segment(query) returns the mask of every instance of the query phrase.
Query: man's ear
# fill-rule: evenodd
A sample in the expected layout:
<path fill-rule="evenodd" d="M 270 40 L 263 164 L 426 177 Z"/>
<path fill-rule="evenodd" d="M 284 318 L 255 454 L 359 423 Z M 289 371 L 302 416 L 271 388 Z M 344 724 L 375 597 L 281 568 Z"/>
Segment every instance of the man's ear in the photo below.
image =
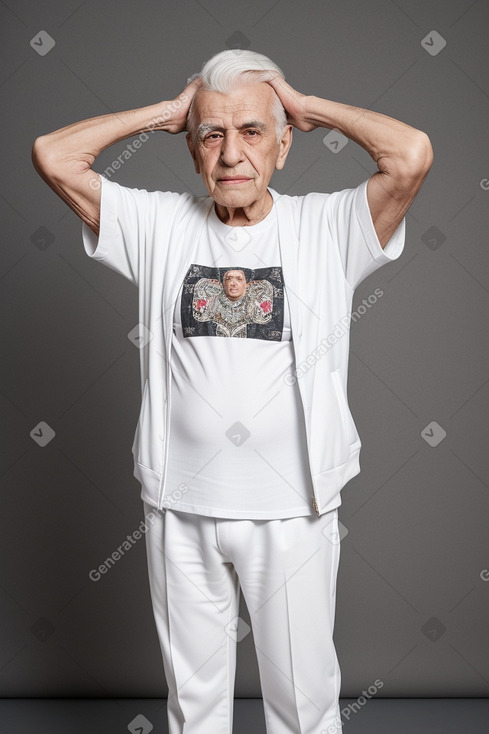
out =
<path fill-rule="evenodd" d="M 289 124 L 285 126 L 282 135 L 279 145 L 279 151 L 276 162 L 275 166 L 276 170 L 281 170 L 284 166 L 286 159 L 292 143 L 293 135 L 293 126 Z"/>
<path fill-rule="evenodd" d="M 200 175 L 200 167 L 197 159 L 195 153 L 195 149 L 194 142 L 190 133 L 186 133 L 186 140 L 189 150 L 194 162 L 195 172 Z"/>

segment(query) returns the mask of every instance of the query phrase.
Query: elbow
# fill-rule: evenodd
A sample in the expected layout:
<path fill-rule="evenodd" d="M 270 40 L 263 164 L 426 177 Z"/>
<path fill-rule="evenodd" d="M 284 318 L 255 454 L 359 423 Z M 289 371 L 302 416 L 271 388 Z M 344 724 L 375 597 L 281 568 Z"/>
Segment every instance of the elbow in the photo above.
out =
<path fill-rule="evenodd" d="M 434 155 L 432 145 L 429 136 L 425 133 L 421 131 L 416 131 L 416 135 L 410 146 L 407 163 L 407 167 L 408 173 L 411 178 L 423 180 L 428 173 L 433 163 Z"/>
<path fill-rule="evenodd" d="M 58 152 L 54 148 L 52 139 L 50 135 L 37 137 L 33 143 L 31 156 L 33 165 L 35 169 L 40 176 L 51 188 L 55 188 L 55 186 L 65 179 L 64 170 L 60 163 Z"/>
<path fill-rule="evenodd" d="M 50 147 L 47 141 L 47 136 L 41 136 L 36 138 L 33 144 L 31 155 L 33 166 L 40 175 L 47 174 L 51 167 L 51 163 L 52 155 L 50 151 Z"/>
<path fill-rule="evenodd" d="M 389 176 L 395 183 L 395 188 L 403 197 L 407 191 L 411 193 L 420 188 L 430 169 L 433 162 L 433 151 L 430 139 L 424 132 L 415 130 L 409 139 L 405 141 L 396 158 L 389 161 L 390 165 L 381 171 Z"/>

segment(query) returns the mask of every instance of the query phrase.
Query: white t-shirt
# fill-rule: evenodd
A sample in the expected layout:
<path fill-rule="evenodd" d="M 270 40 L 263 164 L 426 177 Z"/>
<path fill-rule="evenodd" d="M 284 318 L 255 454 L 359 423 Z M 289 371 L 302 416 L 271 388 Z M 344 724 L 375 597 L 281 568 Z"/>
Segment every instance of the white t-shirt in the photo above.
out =
<path fill-rule="evenodd" d="M 294 347 L 291 336 L 289 308 L 284 288 L 274 208 L 259 224 L 246 227 L 230 227 L 219 219 L 213 207 L 203 231 L 192 263 L 181 285 L 173 318 L 171 373 L 171 403 L 167 493 L 169 508 L 203 515 L 229 518 L 274 519 L 314 514 L 303 411 L 297 383 L 289 386 L 282 377 L 294 370 Z"/>

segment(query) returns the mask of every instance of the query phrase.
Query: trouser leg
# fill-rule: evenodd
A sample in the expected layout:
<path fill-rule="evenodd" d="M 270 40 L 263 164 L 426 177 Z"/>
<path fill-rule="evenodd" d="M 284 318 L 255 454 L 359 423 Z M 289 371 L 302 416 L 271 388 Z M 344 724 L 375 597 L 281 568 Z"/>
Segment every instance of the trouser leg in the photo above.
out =
<path fill-rule="evenodd" d="M 341 676 L 333 640 L 337 572 L 340 554 L 337 509 L 318 517 L 301 517 L 281 520 L 248 522 L 246 533 L 236 534 L 232 557 L 250 615 L 258 662 L 267 730 L 267 734 L 318 734 L 341 731 L 339 700 Z"/>
<path fill-rule="evenodd" d="M 158 516 L 146 533 L 147 559 L 152 603 L 168 687 L 168 718 L 170 734 L 231 734 L 236 663 L 236 639 L 230 631 L 230 624 L 239 613 L 239 585 L 235 569 L 220 552 L 216 540 L 215 519 L 171 510 L 160 513 L 144 502 L 145 515 L 152 511 Z"/>

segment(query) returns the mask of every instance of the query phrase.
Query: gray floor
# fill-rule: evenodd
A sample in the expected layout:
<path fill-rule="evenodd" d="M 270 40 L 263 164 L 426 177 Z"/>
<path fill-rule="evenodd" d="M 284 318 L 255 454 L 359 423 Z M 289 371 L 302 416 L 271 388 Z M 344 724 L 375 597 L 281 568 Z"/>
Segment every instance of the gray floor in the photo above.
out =
<path fill-rule="evenodd" d="M 120 734 L 128 731 L 134 734 L 167 734 L 166 699 L 1 699 L 0 704 L 0 732 L 12 734 L 101 734 Z M 489 699 L 382 699 L 370 700 L 358 711 L 348 705 L 354 703 L 354 699 L 341 699 L 344 734 L 489 734 Z M 261 699 L 236 699 L 235 706 L 233 734 L 266 734 L 262 704 Z"/>

